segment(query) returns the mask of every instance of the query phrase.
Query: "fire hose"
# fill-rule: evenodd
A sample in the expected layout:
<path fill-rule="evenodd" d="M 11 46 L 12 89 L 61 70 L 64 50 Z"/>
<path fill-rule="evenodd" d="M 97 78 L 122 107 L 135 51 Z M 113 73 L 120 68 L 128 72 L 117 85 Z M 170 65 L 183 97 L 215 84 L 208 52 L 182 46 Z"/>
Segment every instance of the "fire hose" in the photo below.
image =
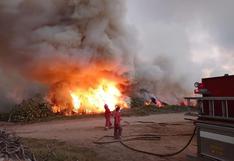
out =
<path fill-rule="evenodd" d="M 176 135 L 155 135 L 151 134 L 137 135 L 131 135 L 126 137 L 134 136 L 133 138 L 129 138 L 110 141 L 100 141 L 103 139 L 107 137 L 111 137 L 112 138 L 114 136 L 110 136 L 106 135 L 98 139 L 98 140 L 92 143 L 97 144 L 104 144 L 119 143 L 125 147 L 136 152 L 142 153 L 159 157 L 168 157 L 176 155 L 182 152 L 189 146 L 192 141 L 194 136 L 195 136 L 196 132 L 196 127 L 195 127 L 191 136 L 189 140 L 186 145 L 181 148 L 181 149 L 177 151 L 172 153 L 162 154 L 154 153 L 137 149 L 126 144 L 125 142 L 136 140 L 158 140 L 162 137 L 160 136 L 178 136 Z"/>

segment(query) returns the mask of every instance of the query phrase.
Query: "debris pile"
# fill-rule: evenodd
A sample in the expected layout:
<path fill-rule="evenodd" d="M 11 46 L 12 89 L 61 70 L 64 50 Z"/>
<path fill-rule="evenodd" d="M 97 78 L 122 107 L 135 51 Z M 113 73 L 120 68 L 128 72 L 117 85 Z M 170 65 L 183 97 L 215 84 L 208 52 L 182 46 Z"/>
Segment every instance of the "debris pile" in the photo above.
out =
<path fill-rule="evenodd" d="M 142 108 L 145 104 L 144 103 L 144 99 L 139 97 L 132 97 L 131 100 L 131 108 Z"/>
<path fill-rule="evenodd" d="M 35 121 L 39 121 L 50 116 L 53 116 L 54 114 L 51 109 L 51 107 L 44 99 L 41 95 L 37 95 L 32 98 L 27 100 L 23 100 L 21 104 L 16 105 L 10 113 L 9 120 L 7 121 L 14 122 L 26 122 Z"/>
<path fill-rule="evenodd" d="M 14 161 L 18 160 L 23 161 L 36 161 L 34 154 L 26 147 L 23 145 L 22 144 L 19 137 L 16 137 L 16 136 L 5 131 L 0 129 L 0 160 L 9 161 Z"/>

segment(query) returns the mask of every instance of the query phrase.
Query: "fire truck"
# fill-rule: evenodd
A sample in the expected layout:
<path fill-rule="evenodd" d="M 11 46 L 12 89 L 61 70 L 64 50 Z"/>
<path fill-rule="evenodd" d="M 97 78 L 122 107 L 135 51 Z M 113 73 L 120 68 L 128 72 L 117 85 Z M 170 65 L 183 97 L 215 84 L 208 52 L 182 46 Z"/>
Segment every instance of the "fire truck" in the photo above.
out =
<path fill-rule="evenodd" d="M 202 78 L 201 82 L 197 82 L 194 84 L 195 88 L 194 93 L 199 95 L 199 97 L 185 97 L 189 103 L 192 100 L 196 100 L 199 111 L 198 119 L 194 121 L 197 129 L 197 143 L 198 147 L 197 154 L 197 160 L 205 160 L 212 161 L 210 160 L 227 161 L 234 161 L 234 75 L 225 74 L 224 76 L 207 78 Z"/>

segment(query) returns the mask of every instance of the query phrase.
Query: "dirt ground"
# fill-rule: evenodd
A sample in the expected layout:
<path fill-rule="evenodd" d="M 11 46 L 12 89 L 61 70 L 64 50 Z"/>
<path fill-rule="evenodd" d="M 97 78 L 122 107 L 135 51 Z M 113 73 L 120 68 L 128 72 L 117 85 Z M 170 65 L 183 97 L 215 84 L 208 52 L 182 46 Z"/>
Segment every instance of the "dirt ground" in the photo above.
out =
<path fill-rule="evenodd" d="M 72 120 L 62 120 L 38 123 L 22 125 L 9 123 L 0 123 L 0 127 L 16 133 L 18 135 L 22 137 L 30 138 L 51 139 L 55 139 L 67 142 L 67 143 L 89 148 L 97 153 L 99 157 L 106 161 L 188 161 L 187 155 L 195 155 L 197 147 L 196 142 L 196 136 L 193 140 L 189 147 L 184 151 L 178 155 L 172 157 L 162 158 L 135 152 L 124 147 L 118 143 L 103 145 L 97 145 L 92 143 L 104 135 L 113 135 L 113 129 L 105 131 L 103 127 L 104 125 L 104 118 L 88 118 Z M 162 136 L 160 140 L 152 141 L 132 141 L 127 143 L 128 145 L 141 150 L 162 154 L 174 152 L 184 146 L 188 141 L 193 131 L 194 127 L 192 122 L 184 120 L 184 118 L 192 118 L 188 116 L 184 116 L 184 113 L 175 113 L 171 114 L 161 114 L 138 117 L 135 116 L 122 118 L 123 132 L 123 138 L 129 135 L 144 134 L 171 135 L 179 135 L 177 136 Z"/>

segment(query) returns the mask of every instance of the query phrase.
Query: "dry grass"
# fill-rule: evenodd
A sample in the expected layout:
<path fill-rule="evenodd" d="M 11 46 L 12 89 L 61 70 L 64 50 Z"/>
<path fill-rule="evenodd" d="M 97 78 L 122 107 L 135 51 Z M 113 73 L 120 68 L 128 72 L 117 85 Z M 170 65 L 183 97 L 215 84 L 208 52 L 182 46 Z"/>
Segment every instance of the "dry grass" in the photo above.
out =
<path fill-rule="evenodd" d="M 24 144 L 29 147 L 36 157 L 38 161 L 96 161 L 101 160 L 101 159 L 97 157 L 96 153 L 92 151 L 89 149 L 81 147 L 75 145 L 71 145 L 67 143 L 55 140 L 40 139 L 24 138 L 23 141 Z"/>

